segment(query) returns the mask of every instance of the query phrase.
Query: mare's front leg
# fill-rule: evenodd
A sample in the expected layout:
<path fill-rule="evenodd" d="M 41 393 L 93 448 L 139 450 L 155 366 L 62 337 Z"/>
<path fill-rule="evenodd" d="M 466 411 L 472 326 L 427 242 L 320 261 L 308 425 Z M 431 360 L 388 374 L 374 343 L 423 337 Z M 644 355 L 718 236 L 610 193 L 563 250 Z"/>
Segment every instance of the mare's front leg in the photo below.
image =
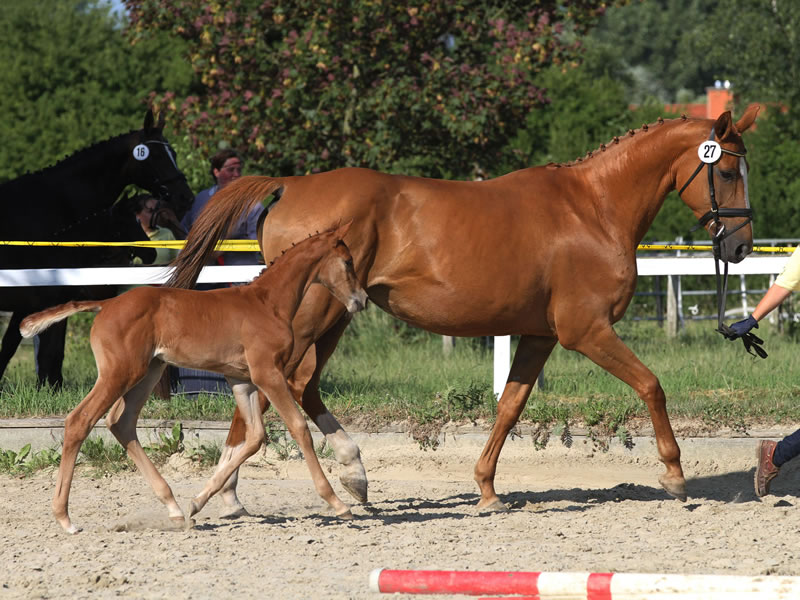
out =
<path fill-rule="evenodd" d="M 199 512 L 213 495 L 221 490 L 226 482 L 231 481 L 235 484 L 236 480 L 235 472 L 244 461 L 255 453 L 264 441 L 266 437 L 262 417 L 262 410 L 259 400 L 258 388 L 251 382 L 226 378 L 234 394 L 237 408 L 244 426 L 244 438 L 242 442 L 231 448 L 231 452 L 222 457 L 215 472 L 202 490 L 192 501 L 190 507 L 190 517 Z M 232 516 L 230 512 L 225 516 Z"/>
<path fill-rule="evenodd" d="M 682 501 L 687 501 L 686 484 L 680 461 L 680 449 L 675 438 L 666 409 L 666 397 L 658 379 L 635 355 L 620 339 L 609 324 L 590 327 L 588 331 L 575 340 L 560 339 L 561 343 L 567 348 L 577 350 L 610 373 L 632 387 L 637 394 L 647 405 L 653 425 L 660 459 L 666 466 L 666 472 L 659 477 L 659 482 L 668 493 Z"/>
<path fill-rule="evenodd" d="M 185 523 L 185 517 L 173 494 L 171 488 L 144 451 L 138 439 L 136 428 L 139 415 L 166 366 L 162 361 L 153 358 L 144 378 L 115 403 L 109 412 L 106 422 L 108 428 L 124 448 L 154 492 L 158 499 L 166 506 L 170 519 L 176 523 Z"/>
<path fill-rule="evenodd" d="M 523 336 L 520 340 L 512 364 L 507 383 L 498 403 L 496 420 L 486 444 L 475 466 L 474 477 L 481 491 L 481 496 L 477 508 L 484 510 L 506 510 L 506 506 L 498 497 L 495 490 L 494 483 L 499 456 L 509 431 L 514 427 L 525 405 L 537 378 L 556 343 L 554 338 Z"/>
<path fill-rule="evenodd" d="M 0 376 L 2 376 L 18 348 L 22 338 L 19 329 L 20 323 L 29 313 L 21 311 L 14 311 L 2 339 L 0 346 Z"/>
<path fill-rule="evenodd" d="M 39 385 L 46 383 L 57 390 L 63 383 L 63 375 L 62 371 L 64 356 L 67 325 L 67 318 L 53 325 L 39 334 L 36 352 L 36 366 Z"/>

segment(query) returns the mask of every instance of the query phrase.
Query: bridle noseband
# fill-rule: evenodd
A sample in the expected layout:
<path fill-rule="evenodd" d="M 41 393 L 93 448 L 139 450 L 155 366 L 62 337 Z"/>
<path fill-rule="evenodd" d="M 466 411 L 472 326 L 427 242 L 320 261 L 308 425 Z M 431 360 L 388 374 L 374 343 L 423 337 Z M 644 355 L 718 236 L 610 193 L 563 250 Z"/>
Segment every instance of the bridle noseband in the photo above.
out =
<path fill-rule="evenodd" d="M 700 228 L 705 228 L 708 223 L 713 220 L 715 227 L 712 244 L 715 263 L 718 318 L 718 332 L 728 339 L 735 339 L 735 333 L 723 322 L 727 297 L 728 261 L 724 260 L 724 273 L 721 278 L 719 263 L 721 254 L 721 242 L 740 229 L 752 222 L 752 210 L 748 202 L 746 208 L 737 208 L 719 207 L 716 200 L 713 169 L 719 162 L 724 154 L 738 157 L 740 171 L 744 179 L 745 194 L 747 199 L 746 165 L 744 161 L 745 152 L 738 152 L 727 149 L 715 142 L 715 132 L 713 126 L 707 140 L 715 143 L 701 145 L 698 153 L 701 161 L 690 177 L 678 192 L 679 197 L 706 165 L 711 209 L 698 219 L 698 223 L 689 232 L 693 232 Z M 766 358 L 767 354 L 761 346 L 764 341 L 751 333 L 741 336 L 748 353 Z M 745 218 L 744 222 L 729 231 L 722 222 L 721 218 Z M 712 156 L 718 148 L 719 156 Z"/>

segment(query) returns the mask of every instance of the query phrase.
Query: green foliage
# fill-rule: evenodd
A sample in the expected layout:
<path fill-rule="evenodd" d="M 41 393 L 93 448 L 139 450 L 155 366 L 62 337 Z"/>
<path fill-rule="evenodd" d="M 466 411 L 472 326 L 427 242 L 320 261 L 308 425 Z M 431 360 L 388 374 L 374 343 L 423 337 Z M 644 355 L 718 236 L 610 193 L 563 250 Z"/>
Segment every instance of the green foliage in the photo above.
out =
<path fill-rule="evenodd" d="M 263 173 L 292 174 L 350 166 L 366 166 L 392 172 L 440 176 L 469 176 L 478 162 L 490 171 L 504 150 L 506 140 L 529 111 L 546 99 L 533 80 L 537 72 L 551 64 L 565 64 L 577 58 L 580 45 L 575 42 L 604 12 L 606 3 L 598 0 L 565 0 L 528 6 L 484 0 L 390 2 L 319 0 L 246 0 L 225 6 L 182 0 L 127 0 L 133 39 L 147 39 L 156 30 L 182 37 L 188 43 L 185 55 L 203 86 L 199 93 L 183 96 L 178 104 L 169 93 L 158 95 L 159 104 L 177 112 L 182 129 L 207 156 L 221 139 L 242 151 Z"/>
<path fill-rule="evenodd" d="M 190 448 L 187 453 L 188 457 L 194 462 L 203 467 L 213 467 L 219 462 L 222 453 L 222 449 L 220 444 L 214 442 L 207 444 L 201 444 L 198 446 Z"/>
<path fill-rule="evenodd" d="M 172 430 L 159 432 L 157 441 L 153 444 L 149 445 L 144 448 L 148 455 L 154 463 L 161 464 L 167 461 L 171 455 L 181 453 L 184 449 L 183 441 L 184 437 L 182 425 L 180 421 L 173 424 Z"/>
<path fill-rule="evenodd" d="M 733 82 L 736 90 L 748 101 L 775 102 L 788 106 L 796 107 L 800 101 L 800 90 L 796 84 L 800 75 L 800 48 L 797 43 L 800 32 L 800 14 L 793 2 L 776 2 L 768 0 L 731 0 L 724 3 L 716 3 L 716 9 L 708 20 L 720 34 L 701 38 L 697 48 L 711 61 L 720 65 L 722 74 Z"/>
<path fill-rule="evenodd" d="M 96 476 L 100 476 L 134 469 L 134 464 L 128 457 L 124 448 L 114 441 L 108 442 L 100 435 L 91 435 L 83 441 L 80 452 L 81 462 L 86 464 L 93 468 Z"/>
<path fill-rule="evenodd" d="M 4 473 L 9 475 L 23 477 L 30 475 L 41 470 L 54 468 L 59 466 L 61 456 L 59 451 L 55 449 L 45 449 L 35 452 L 31 452 L 31 445 L 27 444 L 18 451 L 6 450 L 0 449 L 0 473 Z"/>
<path fill-rule="evenodd" d="M 6 473 L 14 475 L 19 474 L 24 468 L 25 459 L 29 454 L 31 450 L 31 444 L 24 445 L 17 453 L 11 450 L 0 450 L 0 472 Z"/>
<path fill-rule="evenodd" d="M 599 46 L 621 66 L 628 101 L 639 105 L 651 98 L 662 104 L 695 100 L 720 75 L 723 66 L 730 64 L 728 55 L 710 57 L 697 46 L 706 41 L 715 45 L 727 36 L 729 30 L 710 16 L 714 8 L 728 12 L 731 2 L 720 3 L 710 0 L 649 0 L 610 8 L 591 33 L 591 45 Z"/>
<path fill-rule="evenodd" d="M 275 452 L 280 460 L 286 461 L 295 458 L 301 458 L 302 454 L 296 441 L 286 434 L 287 432 L 283 425 L 273 421 L 268 421 L 266 427 L 266 446 Z"/>
<path fill-rule="evenodd" d="M 3 52 L 0 56 L 0 134 L 4 142 L 0 148 L 0 182 L 52 164 L 78 149 L 141 126 L 148 96 L 152 91 L 188 93 L 192 79 L 191 69 L 182 58 L 182 41 L 165 35 L 152 36 L 146 43 L 133 46 L 123 36 L 120 22 L 109 13 L 109 5 L 95 0 L 38 0 L 34 2 L 6 2 L 0 14 L 0 36 L 3 40 Z"/>

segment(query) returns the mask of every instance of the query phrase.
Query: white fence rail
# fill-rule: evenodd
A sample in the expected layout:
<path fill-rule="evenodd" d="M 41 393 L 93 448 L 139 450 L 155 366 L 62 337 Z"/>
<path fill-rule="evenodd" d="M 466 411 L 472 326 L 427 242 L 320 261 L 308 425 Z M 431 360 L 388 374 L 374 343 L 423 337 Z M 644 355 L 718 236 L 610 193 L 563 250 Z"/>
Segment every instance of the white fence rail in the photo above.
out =
<path fill-rule="evenodd" d="M 120 285 L 135 284 L 159 284 L 165 282 L 170 272 L 170 267 L 115 267 L 109 268 L 51 269 L 32 269 L 0 270 L 0 287 L 39 286 Z M 637 258 L 637 267 L 639 276 L 713 275 L 715 271 L 713 257 L 660 257 L 656 258 Z M 201 273 L 198 283 L 242 282 L 250 281 L 264 269 L 263 265 L 206 266 Z M 788 256 L 755 256 L 729 266 L 729 274 L 736 275 L 777 274 L 781 272 L 789 258 Z M 493 389 L 496 394 L 501 394 L 508 376 L 511 361 L 510 336 L 495 336 L 494 341 L 494 356 Z"/>

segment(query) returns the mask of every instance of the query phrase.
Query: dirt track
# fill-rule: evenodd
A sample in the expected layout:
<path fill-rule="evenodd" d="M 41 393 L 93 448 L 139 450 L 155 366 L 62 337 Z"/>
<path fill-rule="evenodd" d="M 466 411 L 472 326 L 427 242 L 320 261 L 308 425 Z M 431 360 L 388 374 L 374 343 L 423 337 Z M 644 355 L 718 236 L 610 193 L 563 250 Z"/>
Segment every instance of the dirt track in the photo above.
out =
<path fill-rule="evenodd" d="M 302 460 L 281 461 L 264 453 L 243 469 L 239 493 L 253 516 L 231 521 L 217 519 L 219 501 L 212 499 L 191 530 L 170 530 L 165 512 L 137 473 L 95 480 L 85 475 L 74 480 L 70 509 L 73 521 L 85 530 L 76 536 L 66 536 L 49 515 L 54 476 L 46 474 L 27 480 L 1 478 L 0 495 L 0 598 L 249 598 L 381 598 L 368 590 L 368 574 L 375 568 L 596 571 L 800 575 L 800 469 L 787 469 L 774 484 L 774 494 L 761 503 L 752 493 L 753 441 L 709 447 L 682 442 L 691 499 L 684 505 L 653 486 L 662 469 L 651 441 L 644 439 L 632 453 L 618 448 L 606 454 L 595 454 L 580 440 L 569 450 L 552 443 L 546 451 L 536 452 L 528 439 L 508 444 L 501 457 L 496 488 L 513 510 L 506 513 L 478 514 L 474 507 L 478 496 L 470 472 L 482 445 L 476 441 L 448 441 L 437 452 L 422 452 L 412 443 L 362 445 L 364 460 L 371 481 L 369 505 L 354 505 L 355 521 L 338 522 L 314 492 Z M 177 461 L 163 470 L 183 507 L 199 489 L 206 474 Z M 344 501 L 350 501 L 337 480 L 337 464 L 323 461 L 332 471 L 331 482 Z"/>

